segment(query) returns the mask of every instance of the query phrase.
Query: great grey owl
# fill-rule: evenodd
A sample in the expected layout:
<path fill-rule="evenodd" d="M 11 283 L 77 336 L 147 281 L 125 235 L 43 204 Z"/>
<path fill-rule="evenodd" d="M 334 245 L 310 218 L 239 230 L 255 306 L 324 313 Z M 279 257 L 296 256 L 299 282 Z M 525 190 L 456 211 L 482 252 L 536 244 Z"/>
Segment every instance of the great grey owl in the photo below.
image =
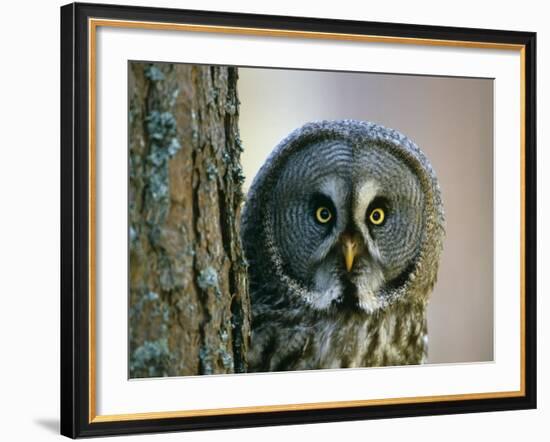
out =
<path fill-rule="evenodd" d="M 444 234 L 444 215 L 438 182 L 428 159 L 411 140 L 398 132 L 370 122 L 343 120 L 309 123 L 292 133 L 276 147 L 253 181 L 243 212 L 241 231 L 245 254 L 249 264 L 249 278 L 252 309 L 252 334 L 248 360 L 250 372 L 418 364 L 426 360 L 427 350 L 426 306 L 435 282 Z"/>

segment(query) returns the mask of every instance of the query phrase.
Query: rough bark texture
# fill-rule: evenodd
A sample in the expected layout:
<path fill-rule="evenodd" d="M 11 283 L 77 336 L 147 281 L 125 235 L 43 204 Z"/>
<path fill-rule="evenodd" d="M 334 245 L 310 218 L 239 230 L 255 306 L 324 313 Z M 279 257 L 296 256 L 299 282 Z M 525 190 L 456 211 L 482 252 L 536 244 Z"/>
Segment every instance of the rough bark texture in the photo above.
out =
<path fill-rule="evenodd" d="M 238 231 L 242 196 L 241 187 L 243 178 L 240 165 L 241 146 L 238 131 L 237 68 L 132 62 L 129 66 L 129 259 L 130 264 L 129 335 L 130 352 L 129 357 L 130 377 L 168 376 L 246 372 L 246 355 L 250 331 L 248 294 L 245 264 Z"/>

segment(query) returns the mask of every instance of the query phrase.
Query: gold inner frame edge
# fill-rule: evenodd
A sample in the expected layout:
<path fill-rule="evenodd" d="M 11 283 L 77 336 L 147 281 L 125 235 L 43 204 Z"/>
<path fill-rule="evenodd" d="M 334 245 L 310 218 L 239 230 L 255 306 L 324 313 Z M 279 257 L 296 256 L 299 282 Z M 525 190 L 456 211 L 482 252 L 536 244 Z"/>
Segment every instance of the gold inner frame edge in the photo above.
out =
<path fill-rule="evenodd" d="M 525 111 L 526 103 L 525 60 L 526 56 L 525 45 L 500 43 L 384 36 L 255 28 L 138 21 L 88 18 L 88 74 L 89 114 L 88 122 L 89 132 L 88 142 L 89 154 L 89 229 L 88 233 L 89 249 L 89 298 L 88 302 L 89 312 L 89 399 L 88 422 L 92 423 L 224 415 L 236 415 L 240 414 L 356 407 L 466 400 L 475 400 L 518 397 L 525 396 L 525 220 Z M 99 26 L 108 27 L 214 33 L 244 35 L 319 39 L 380 43 L 491 49 L 520 51 L 520 207 L 521 211 L 520 232 L 520 390 L 476 393 L 360 400 L 252 406 L 212 409 L 199 409 L 121 414 L 96 415 L 96 298 L 96 286 L 95 282 L 96 270 L 96 192 L 96 63 L 96 31 Z"/>

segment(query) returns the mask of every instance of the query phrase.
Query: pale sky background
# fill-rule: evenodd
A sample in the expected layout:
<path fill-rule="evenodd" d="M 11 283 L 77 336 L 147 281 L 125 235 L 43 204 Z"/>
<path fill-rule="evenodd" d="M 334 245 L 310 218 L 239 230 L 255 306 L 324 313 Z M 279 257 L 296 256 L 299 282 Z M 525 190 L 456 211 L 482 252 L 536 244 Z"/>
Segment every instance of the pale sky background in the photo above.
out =
<path fill-rule="evenodd" d="M 493 358 L 493 81 L 489 79 L 472 79 L 417 76 L 244 68 L 239 68 L 240 128 L 244 149 L 242 158 L 246 189 L 274 146 L 290 132 L 305 123 L 313 120 L 349 118 L 372 121 L 397 130 L 411 138 L 427 155 L 440 180 L 447 221 L 447 232 L 438 279 L 429 307 L 429 363 L 489 361 Z"/>

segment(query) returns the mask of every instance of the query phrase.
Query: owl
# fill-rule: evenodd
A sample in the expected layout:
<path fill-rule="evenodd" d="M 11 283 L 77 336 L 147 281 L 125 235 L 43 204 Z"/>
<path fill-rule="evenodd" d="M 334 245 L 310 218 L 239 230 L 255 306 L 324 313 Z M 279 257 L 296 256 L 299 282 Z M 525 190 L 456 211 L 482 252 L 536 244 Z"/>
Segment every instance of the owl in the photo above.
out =
<path fill-rule="evenodd" d="M 397 131 L 370 122 L 343 120 L 309 123 L 293 132 L 275 148 L 254 179 L 243 210 L 241 232 L 245 255 L 248 261 L 252 316 L 252 330 L 248 361 L 250 372 L 319 369 L 420 364 L 427 358 L 427 337 L 426 310 L 429 297 L 435 283 L 444 236 L 444 212 L 437 178 L 427 158 L 412 141 Z"/>

